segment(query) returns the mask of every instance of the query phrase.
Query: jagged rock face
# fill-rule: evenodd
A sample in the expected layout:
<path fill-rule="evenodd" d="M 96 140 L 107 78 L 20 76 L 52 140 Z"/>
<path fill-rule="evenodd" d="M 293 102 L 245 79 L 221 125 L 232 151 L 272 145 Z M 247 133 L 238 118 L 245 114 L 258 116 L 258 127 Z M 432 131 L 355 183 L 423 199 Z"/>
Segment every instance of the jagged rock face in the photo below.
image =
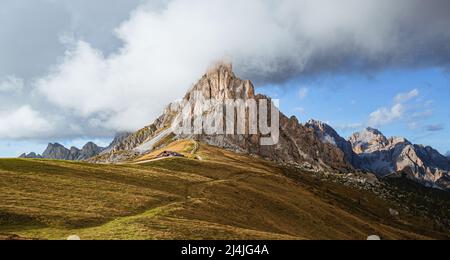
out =
<path fill-rule="evenodd" d="M 248 80 L 242 80 L 236 77 L 232 70 L 232 66 L 229 64 L 217 64 L 215 67 L 211 68 L 187 94 L 184 100 L 192 101 L 196 101 L 196 97 L 191 96 L 196 93 L 201 93 L 204 99 L 213 99 L 223 101 L 227 99 L 229 100 L 242 99 L 244 100 L 255 97 L 254 85 Z"/>
<path fill-rule="evenodd" d="M 276 145 L 268 146 L 261 145 L 260 142 L 262 135 L 211 135 L 179 136 L 182 138 L 192 138 L 211 145 L 221 147 L 239 152 L 258 155 L 264 158 L 281 163 L 294 164 L 302 164 L 306 162 L 320 169 L 329 168 L 343 171 L 347 171 L 352 168 L 350 164 L 345 161 L 343 152 L 332 145 L 321 142 L 315 135 L 313 130 L 300 124 L 295 117 L 289 118 L 280 113 L 280 136 L 279 141 Z M 245 101 L 249 99 L 256 99 L 259 109 L 259 100 L 264 99 L 271 103 L 270 98 L 263 95 L 255 95 L 254 85 L 249 80 L 241 80 L 233 73 L 231 65 L 223 64 L 219 64 L 208 72 L 191 90 L 186 96 L 185 100 L 190 103 L 195 103 L 198 97 L 192 95 L 195 93 L 202 93 L 203 98 L 223 101 L 240 99 Z M 249 127 L 247 124 L 244 131 L 249 134 Z M 208 113 L 213 113 L 217 111 L 208 111 Z"/>
<path fill-rule="evenodd" d="M 115 147 L 120 144 L 131 135 L 132 135 L 132 133 L 124 132 L 125 133 L 120 133 L 116 134 L 116 135 L 113 140 L 108 147 L 107 147 L 100 153 L 103 154 L 108 153 L 112 151 L 114 148 Z"/>
<path fill-rule="evenodd" d="M 95 156 L 99 155 L 103 150 L 103 148 L 98 146 L 95 144 L 91 142 L 90 142 L 83 146 L 83 147 L 78 153 L 75 160 L 79 161 L 86 160 Z"/>
<path fill-rule="evenodd" d="M 54 144 L 50 143 L 42 155 L 44 159 L 64 160 L 69 160 L 70 157 L 71 159 L 71 150 L 68 149 L 61 145 L 57 143 Z"/>
<path fill-rule="evenodd" d="M 28 159 L 42 159 L 42 156 L 33 152 L 32 152 L 28 154 L 25 153 L 19 156 L 19 158 Z"/>
<path fill-rule="evenodd" d="M 70 153 L 68 157 L 66 158 L 62 158 L 59 160 L 71 160 L 73 161 L 78 160 L 78 157 L 81 151 L 81 150 L 75 147 L 71 147 L 69 151 L 70 151 Z"/>
<path fill-rule="evenodd" d="M 433 165 L 437 167 L 438 168 L 443 169 L 450 170 L 450 164 L 449 160 L 445 156 L 441 155 L 438 151 L 429 146 L 425 147 L 420 145 L 414 145 L 415 150 L 418 156 L 419 157 L 423 160 L 424 164 L 429 165 Z"/>
<path fill-rule="evenodd" d="M 322 122 L 314 120 L 310 120 L 304 125 L 314 130 L 316 135 L 322 142 L 334 145 L 340 149 L 345 155 L 345 159 L 352 165 L 356 168 L 359 168 L 360 164 L 360 160 L 357 154 L 353 150 L 352 144 L 348 141 L 343 138 L 330 126 Z"/>
<path fill-rule="evenodd" d="M 237 135 L 175 134 L 170 130 L 182 113 L 182 108 L 176 104 L 170 104 L 159 118 L 152 124 L 124 138 L 116 144 L 111 146 L 110 150 L 91 160 L 93 162 L 118 162 L 126 160 L 158 148 L 165 139 L 194 139 L 208 144 L 237 152 L 258 155 L 269 160 L 285 164 L 310 165 L 317 170 L 323 169 L 344 172 L 360 169 L 374 173 L 382 177 L 395 174 L 404 174 L 410 178 L 425 184 L 430 184 L 450 188 L 448 178 L 449 160 L 433 149 L 413 145 L 404 138 L 386 138 L 382 133 L 375 129 L 369 128 L 359 133 L 355 133 L 348 141 L 339 136 L 335 130 L 326 124 L 316 121 L 310 121 L 304 125 L 300 124 L 295 117 L 289 118 L 280 113 L 280 137 L 277 145 L 267 146 L 260 145 L 260 141 L 263 136 L 259 134 L 253 135 L 249 134 L 249 125 L 245 126 L 245 135 Z M 257 103 L 261 99 L 271 100 L 267 97 L 262 95 L 255 95 L 254 87 L 250 81 L 240 79 L 233 73 L 231 65 L 219 64 L 207 72 L 191 89 L 183 99 L 184 103 L 194 104 L 203 99 L 224 100 L 242 100 L 255 99 Z M 218 112 L 216 107 L 212 107 L 201 113 L 214 114 Z"/>
<path fill-rule="evenodd" d="M 101 153 L 97 156 L 90 158 L 88 161 L 92 163 L 116 163 L 128 160 L 141 154 L 142 150 L 138 148 L 142 145 L 152 141 L 159 133 L 170 128 L 175 118 L 178 111 L 174 111 L 171 103 L 165 110 L 162 116 L 161 116 L 152 124 L 143 128 L 133 134 L 127 133 L 116 136 L 112 143 Z"/>
<path fill-rule="evenodd" d="M 102 153 L 102 158 L 94 158 L 93 162 L 118 162 L 137 155 L 137 154 L 142 153 L 142 149 L 137 148 L 146 143 L 152 141 L 160 132 L 170 129 L 175 118 L 179 112 L 174 104 L 169 104 L 166 108 L 163 114 L 152 124 L 143 128 L 136 132 L 122 137 L 118 143 L 114 144 L 114 141 L 110 146 L 110 151 Z"/>
<path fill-rule="evenodd" d="M 349 140 L 356 154 L 368 153 L 380 150 L 388 144 L 387 138 L 379 131 L 375 129 L 371 128 L 367 128 L 360 132 L 355 133 L 351 136 Z"/>
<path fill-rule="evenodd" d="M 81 150 L 75 147 L 68 149 L 62 145 L 57 143 L 50 143 L 42 155 L 42 156 L 31 153 L 28 155 L 24 154 L 19 157 L 21 158 L 37 158 L 57 160 L 62 160 L 79 161 L 86 160 L 93 157 L 99 155 L 104 149 L 91 142 L 88 142 Z"/>
<path fill-rule="evenodd" d="M 260 145 L 261 135 L 232 135 L 180 134 L 172 138 L 177 139 L 194 139 L 215 146 L 243 153 L 254 154 L 280 163 L 301 164 L 306 162 L 320 169 L 328 168 L 344 171 L 352 170 L 352 166 L 346 161 L 344 153 L 333 145 L 321 142 L 315 135 L 313 130 L 300 124 L 296 118 L 288 118 L 280 113 L 280 139 L 277 145 L 265 146 Z M 201 99 L 209 99 L 222 101 L 239 99 L 244 101 L 250 99 L 258 100 L 262 99 L 271 100 L 263 95 L 255 95 L 254 85 L 249 80 L 241 80 L 233 73 L 231 64 L 218 64 L 207 72 L 191 89 L 184 97 L 184 101 L 193 105 Z M 97 162 L 114 162 L 134 156 L 138 153 L 143 153 L 154 149 L 157 143 L 171 134 L 170 129 L 176 118 L 181 114 L 181 109 L 174 104 L 170 104 L 162 116 L 151 125 L 146 127 L 131 135 L 113 148 L 111 153 L 101 156 Z M 216 113 L 216 107 L 203 113 Z M 249 133 L 249 128 L 247 124 L 244 132 Z"/>
<path fill-rule="evenodd" d="M 279 145 L 281 150 L 284 150 L 284 154 L 295 155 L 295 162 L 300 162 L 304 160 L 315 165 L 319 164 L 323 168 L 330 168 L 344 172 L 352 171 L 353 169 L 352 165 L 346 160 L 344 152 L 332 144 L 322 142 L 316 135 L 314 129 L 301 125 L 295 117 L 288 119 L 282 114 L 281 121 L 281 129 L 282 137 Z M 287 151 L 284 147 L 288 147 Z"/>
<path fill-rule="evenodd" d="M 445 180 L 449 177 L 450 165 L 449 160 L 430 147 L 426 147 L 414 145 L 404 138 L 397 137 L 387 138 L 380 132 L 374 129 L 368 128 L 359 133 L 355 133 L 350 139 L 354 152 L 358 154 L 361 159 L 361 167 L 378 175 L 383 177 L 388 176 L 399 176 L 404 175 L 411 179 L 430 186 L 438 186 L 442 188 L 450 188 L 449 183 Z"/>

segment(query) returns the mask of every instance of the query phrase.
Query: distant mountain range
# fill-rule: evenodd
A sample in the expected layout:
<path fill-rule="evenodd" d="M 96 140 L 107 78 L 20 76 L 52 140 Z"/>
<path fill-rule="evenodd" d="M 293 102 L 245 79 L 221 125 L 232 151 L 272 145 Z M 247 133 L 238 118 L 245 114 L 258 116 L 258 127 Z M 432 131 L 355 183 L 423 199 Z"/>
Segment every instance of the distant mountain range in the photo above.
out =
<path fill-rule="evenodd" d="M 58 143 L 50 143 L 44 152 L 40 155 L 33 152 L 29 154 L 22 154 L 19 158 L 40 158 L 44 159 L 65 160 L 82 161 L 96 156 L 101 153 L 104 149 L 91 142 L 89 142 L 80 149 L 73 147 L 69 149 Z"/>
<path fill-rule="evenodd" d="M 108 148 L 101 148 L 91 143 L 87 144 L 83 149 L 68 149 L 56 144 L 50 145 L 43 154 L 42 158 L 72 160 L 87 160 L 94 163 L 114 163 L 126 161 L 166 145 L 175 140 L 186 139 L 193 139 L 203 143 L 240 153 L 252 154 L 281 164 L 292 165 L 315 171 L 332 171 L 346 173 L 357 171 L 372 173 L 381 178 L 390 177 L 405 177 L 430 187 L 445 189 L 450 189 L 450 161 L 448 155 L 444 156 L 432 148 L 413 144 L 404 138 L 398 137 L 387 138 L 379 130 L 368 128 L 354 134 L 347 140 L 341 137 L 331 126 L 319 121 L 312 120 L 304 124 L 299 123 L 296 117 L 289 118 L 280 113 L 280 139 L 277 145 L 265 146 L 260 145 L 261 135 L 217 135 L 195 134 L 175 134 L 171 131 L 171 127 L 181 115 L 183 109 L 175 104 L 170 104 L 162 115 L 152 124 L 134 133 L 117 136 Z M 182 100 L 193 105 L 202 98 L 223 101 L 227 99 L 256 100 L 271 99 L 263 95 L 256 95 L 253 84 L 248 80 L 239 79 L 233 72 L 231 64 L 218 64 L 207 72 L 191 89 Z M 206 113 L 214 114 L 218 112 L 216 107 L 212 107 Z M 32 153 L 23 157 L 34 157 L 39 155 Z M 250 132 L 247 125 L 246 133 Z"/>
<path fill-rule="evenodd" d="M 112 148 L 125 139 L 130 133 L 121 133 L 116 136 L 109 146 L 105 148 L 99 146 L 93 142 L 89 142 L 80 149 L 76 147 L 67 148 L 62 145 L 58 143 L 49 143 L 46 149 L 42 154 L 38 154 L 34 152 L 27 154 L 23 154 L 19 156 L 19 158 L 34 159 L 46 159 L 59 160 L 80 161 L 84 161 L 101 154 L 110 152 Z"/>
<path fill-rule="evenodd" d="M 317 135 L 321 137 L 324 142 L 328 142 L 333 144 L 340 148 L 345 154 L 347 160 L 351 162 L 354 168 L 373 173 L 380 177 L 399 177 L 404 176 L 408 178 L 430 187 L 450 189 L 450 161 L 448 157 L 442 155 L 431 147 L 425 147 L 421 145 L 416 145 L 401 137 L 396 137 L 386 138 L 378 129 L 367 128 L 360 132 L 354 133 L 348 141 L 342 138 L 329 126 L 321 122 L 314 121 L 310 121 L 307 125 L 315 129 Z"/>

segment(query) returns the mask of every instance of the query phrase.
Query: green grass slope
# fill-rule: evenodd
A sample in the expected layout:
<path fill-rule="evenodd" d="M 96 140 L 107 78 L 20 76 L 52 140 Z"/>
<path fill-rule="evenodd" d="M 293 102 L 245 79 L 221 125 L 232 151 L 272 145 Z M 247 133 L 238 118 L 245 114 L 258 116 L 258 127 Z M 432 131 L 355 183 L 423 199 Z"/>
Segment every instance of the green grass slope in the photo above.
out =
<path fill-rule="evenodd" d="M 77 235 L 84 239 L 364 239 L 375 233 L 385 239 L 430 239 L 449 238 L 449 231 L 436 228 L 427 216 L 401 212 L 399 217 L 393 218 L 389 213 L 389 209 L 398 205 L 369 192 L 349 187 L 333 182 L 323 181 L 312 174 L 279 167 L 262 160 L 201 145 L 197 155 L 203 159 L 173 158 L 140 164 L 108 165 L 99 165 L 83 163 L 41 160 L 7 159 L 0 160 L 0 234 L 0 238 L 16 237 L 42 239 L 64 239 L 70 235 Z M 448 207 L 448 200 L 443 205 Z"/>

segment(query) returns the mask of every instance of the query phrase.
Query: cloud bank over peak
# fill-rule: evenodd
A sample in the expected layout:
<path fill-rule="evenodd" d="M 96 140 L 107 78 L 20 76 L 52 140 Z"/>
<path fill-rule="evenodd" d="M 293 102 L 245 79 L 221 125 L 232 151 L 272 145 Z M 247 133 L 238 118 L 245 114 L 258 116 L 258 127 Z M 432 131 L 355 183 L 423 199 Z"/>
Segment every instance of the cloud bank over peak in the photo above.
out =
<path fill-rule="evenodd" d="M 300 77 L 308 77 L 345 72 L 355 73 L 374 72 L 390 68 L 413 68 L 429 66 L 447 68 L 450 54 L 450 10 L 450 2 L 443 0 L 420 1 L 416 0 L 369 0 L 365 1 L 355 0 L 334 1 L 330 0 L 193 0 L 189 1 L 173 0 L 159 5 L 154 1 L 148 1 L 138 7 L 114 32 L 123 47 L 111 53 L 95 47 L 90 42 L 75 38 L 70 41 L 66 39 L 67 51 L 59 63 L 54 65 L 48 74 L 35 80 L 33 93 L 42 99 L 37 103 L 47 103 L 66 115 L 71 114 L 70 120 L 79 124 L 81 133 L 104 130 L 105 132 L 134 130 L 147 124 L 161 112 L 164 105 L 182 96 L 192 83 L 215 61 L 225 58 L 233 62 L 238 74 L 261 84 L 284 82 Z M 393 107 L 391 111 L 379 111 L 379 115 L 402 113 L 401 109 Z"/>

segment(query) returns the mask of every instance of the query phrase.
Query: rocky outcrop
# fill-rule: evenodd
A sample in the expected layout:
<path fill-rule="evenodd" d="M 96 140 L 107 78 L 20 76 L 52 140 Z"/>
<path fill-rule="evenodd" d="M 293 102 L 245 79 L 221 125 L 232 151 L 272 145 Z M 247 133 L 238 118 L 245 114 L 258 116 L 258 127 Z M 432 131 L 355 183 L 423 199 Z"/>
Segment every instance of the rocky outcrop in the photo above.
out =
<path fill-rule="evenodd" d="M 223 101 L 228 100 L 255 100 L 259 109 L 259 100 L 266 99 L 270 105 L 271 99 L 263 95 L 256 95 L 253 84 L 248 80 L 242 80 L 233 73 L 231 65 L 220 63 L 209 70 L 187 93 L 181 102 L 170 104 L 159 118 L 152 124 L 138 131 L 123 138 L 99 156 L 92 158 L 90 162 L 105 163 L 113 163 L 130 160 L 157 148 L 161 148 L 171 140 L 184 139 L 193 139 L 197 141 L 237 152 L 255 155 L 282 164 L 305 166 L 312 170 L 330 170 L 342 173 L 354 171 L 358 169 L 375 174 L 379 177 L 404 175 L 411 179 L 430 186 L 448 188 L 448 172 L 449 166 L 448 159 L 429 147 L 422 147 L 412 144 L 403 138 L 386 138 L 382 133 L 375 129 L 369 128 L 359 133 L 355 133 L 348 141 L 342 138 L 333 128 L 326 124 L 318 121 L 312 120 L 303 125 L 294 117 L 288 118 L 280 112 L 279 117 L 279 141 L 273 145 L 261 145 L 261 140 L 268 136 L 250 133 L 249 124 L 245 125 L 244 134 L 229 134 L 181 133 L 175 134 L 172 130 L 180 121 L 184 114 L 183 108 L 187 104 L 197 104 L 209 100 Z M 223 107 L 211 106 L 198 112 L 193 108 L 187 111 L 193 114 L 200 113 L 203 117 L 223 113 Z M 194 115 L 186 120 L 195 124 Z M 238 117 L 234 114 L 234 125 L 238 125 Z M 245 115 L 245 119 L 249 122 L 249 115 Z M 222 125 L 223 129 L 227 129 L 227 125 Z"/>
<path fill-rule="evenodd" d="M 100 154 L 104 149 L 89 141 L 82 149 L 75 148 L 77 147 L 72 147 L 69 149 L 58 143 L 50 143 L 47 147 L 45 151 L 43 152 L 42 156 L 35 153 L 25 154 L 22 155 L 18 158 L 24 158 L 31 159 L 29 158 L 40 159 L 65 160 L 75 161 L 79 161 L 86 160 L 90 158 L 94 157 Z"/>
<path fill-rule="evenodd" d="M 28 154 L 24 153 L 23 154 L 19 156 L 19 158 L 28 159 L 42 159 L 42 156 L 33 152 L 32 152 Z"/>
<path fill-rule="evenodd" d="M 177 104 L 171 104 L 166 109 L 163 115 L 156 120 L 152 125 L 146 127 L 131 135 L 114 147 L 112 151 L 95 159 L 96 162 L 115 162 L 136 156 L 136 153 L 145 153 L 150 151 L 166 138 L 179 139 L 194 139 L 204 143 L 242 153 L 254 154 L 273 161 L 286 164 L 307 164 L 312 165 L 317 169 L 332 169 L 342 171 L 348 171 L 353 169 L 351 165 L 345 158 L 345 153 L 332 144 L 322 142 L 315 134 L 313 129 L 299 123 L 295 117 L 289 118 L 280 113 L 280 125 L 279 129 L 280 135 L 279 142 L 274 145 L 261 145 L 261 139 L 266 137 L 260 134 L 250 134 L 249 125 L 245 125 L 245 134 L 238 135 L 214 134 L 173 134 L 170 130 L 173 125 L 182 114 L 181 107 Z M 253 99 L 257 101 L 264 99 L 271 103 L 270 98 L 262 95 L 255 95 L 254 85 L 248 80 L 239 79 L 233 72 L 230 64 L 220 63 L 209 70 L 188 92 L 185 96 L 182 103 L 195 104 L 205 99 L 218 101 L 233 100 L 245 100 Z M 212 107 L 208 110 L 202 111 L 203 115 L 210 115 L 218 113 L 218 107 Z M 233 123 L 237 124 L 237 117 Z"/>
<path fill-rule="evenodd" d="M 79 161 L 86 160 L 95 156 L 99 155 L 104 149 L 104 148 L 98 146 L 94 143 L 92 142 L 88 142 L 80 151 L 79 149 L 78 155 L 77 153 L 75 157 L 74 155 L 75 160 Z"/>
<path fill-rule="evenodd" d="M 320 121 L 314 120 L 310 120 L 304 125 L 314 130 L 316 135 L 322 142 L 327 143 L 334 145 L 340 149 L 345 155 L 345 159 L 352 165 L 356 168 L 360 168 L 360 159 L 358 155 L 354 151 L 351 142 L 341 137 L 332 127 L 325 123 Z"/>
<path fill-rule="evenodd" d="M 109 147 L 97 156 L 90 158 L 88 161 L 92 163 L 117 163 L 133 159 L 146 151 L 150 151 L 152 147 L 145 149 L 141 147 L 146 146 L 146 144 L 151 143 L 157 138 L 160 133 L 168 130 L 175 118 L 176 114 L 171 110 L 171 106 L 169 105 L 161 117 L 160 117 L 152 124 L 143 128 L 136 132 L 131 134 L 125 134 L 114 140 Z"/>
<path fill-rule="evenodd" d="M 387 138 L 379 131 L 376 129 L 371 128 L 367 128 L 362 131 L 355 133 L 351 136 L 349 140 L 352 146 L 354 151 L 358 154 L 370 152 L 378 151 L 387 146 L 389 142 Z M 397 140 L 400 141 L 405 141 L 403 140 Z"/>
<path fill-rule="evenodd" d="M 113 140 L 108 147 L 107 147 L 100 153 L 103 154 L 108 153 L 112 151 L 114 148 L 115 147 L 121 143 L 131 135 L 133 133 L 131 133 L 125 132 L 116 134 Z"/>
<path fill-rule="evenodd" d="M 60 144 L 58 143 L 50 143 L 42 154 L 43 158 L 47 159 L 62 160 L 73 160 L 73 154 L 78 152 L 78 149 L 73 148 L 69 150 Z"/>
<path fill-rule="evenodd" d="M 450 189 L 449 174 L 450 164 L 449 159 L 442 155 L 437 151 L 430 147 L 426 147 L 419 145 L 414 145 L 404 138 L 400 137 L 395 137 L 387 138 L 378 129 L 367 128 L 360 132 L 353 134 L 347 141 L 343 138 L 330 126 L 322 122 L 314 120 L 310 120 L 304 125 L 314 130 L 318 138 L 324 143 L 332 144 L 340 149 L 345 154 L 345 158 L 354 168 L 375 174 L 379 177 L 396 177 L 405 176 L 410 179 L 428 186 L 437 188 Z"/>
<path fill-rule="evenodd" d="M 353 134 L 349 140 L 351 142 L 354 152 L 360 157 L 361 161 L 360 167 L 365 170 L 372 172 L 382 177 L 386 177 L 405 176 L 410 179 L 421 183 L 428 186 L 450 189 L 450 182 L 448 182 L 450 171 L 450 160 L 432 148 L 413 144 L 404 138 L 398 137 L 387 138 L 378 130 L 372 128 L 368 128 L 360 132 Z"/>

